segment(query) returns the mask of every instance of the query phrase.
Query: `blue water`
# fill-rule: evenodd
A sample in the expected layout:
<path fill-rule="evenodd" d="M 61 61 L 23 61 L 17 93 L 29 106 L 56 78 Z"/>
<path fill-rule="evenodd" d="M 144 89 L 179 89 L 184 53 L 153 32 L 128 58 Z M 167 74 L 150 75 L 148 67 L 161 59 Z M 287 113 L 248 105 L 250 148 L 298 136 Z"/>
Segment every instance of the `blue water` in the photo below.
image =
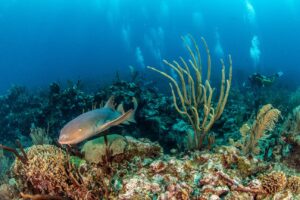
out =
<path fill-rule="evenodd" d="M 242 73 L 245 77 L 254 72 L 270 74 L 283 70 L 285 79 L 295 85 L 299 84 L 297 77 L 300 72 L 300 61 L 298 57 L 300 52 L 300 2 L 296 0 L 201 0 L 92 0 L 1 0 L 0 5 L 0 93 L 4 92 L 13 84 L 19 84 L 34 88 L 44 87 L 53 81 L 64 82 L 69 79 L 80 79 L 88 81 L 92 84 L 98 84 L 111 82 L 117 70 L 124 78 L 129 72 L 129 64 L 151 77 L 153 73 L 144 68 L 148 65 L 161 66 L 162 58 L 175 59 L 181 55 L 186 55 L 180 37 L 189 33 L 198 38 L 203 35 L 209 44 L 214 61 L 230 53 L 233 57 L 235 73 Z M 213 63 L 218 68 L 218 61 Z"/>

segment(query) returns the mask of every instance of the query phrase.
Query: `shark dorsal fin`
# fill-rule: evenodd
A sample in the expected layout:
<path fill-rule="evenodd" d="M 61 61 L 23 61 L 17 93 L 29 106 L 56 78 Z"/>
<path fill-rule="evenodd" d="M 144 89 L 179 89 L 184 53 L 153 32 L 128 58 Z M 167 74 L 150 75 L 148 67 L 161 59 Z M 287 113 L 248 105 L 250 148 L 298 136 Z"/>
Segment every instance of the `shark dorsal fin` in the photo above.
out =
<path fill-rule="evenodd" d="M 123 105 L 123 103 L 122 103 L 118 105 L 117 110 L 119 113 L 124 114 L 125 113 Z"/>
<path fill-rule="evenodd" d="M 110 108 L 114 110 L 115 109 L 115 105 L 114 98 L 115 100 L 114 96 L 111 96 L 106 103 L 104 107 L 106 108 Z"/>

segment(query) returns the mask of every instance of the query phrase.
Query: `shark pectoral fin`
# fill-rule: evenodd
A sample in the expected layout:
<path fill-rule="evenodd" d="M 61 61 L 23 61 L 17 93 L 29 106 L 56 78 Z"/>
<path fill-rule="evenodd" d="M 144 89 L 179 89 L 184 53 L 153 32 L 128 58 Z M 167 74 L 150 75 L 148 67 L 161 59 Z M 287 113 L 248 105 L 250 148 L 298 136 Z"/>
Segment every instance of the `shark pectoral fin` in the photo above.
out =
<path fill-rule="evenodd" d="M 136 123 L 135 118 L 135 113 L 134 110 L 130 116 L 129 116 L 127 120 L 122 123 L 123 124 L 128 125 L 132 123 Z"/>
<path fill-rule="evenodd" d="M 134 110 L 133 111 L 132 109 L 128 111 L 117 118 L 102 125 L 101 128 L 103 130 L 105 130 L 113 126 L 116 126 L 128 120 L 131 116 L 132 115 Z"/>

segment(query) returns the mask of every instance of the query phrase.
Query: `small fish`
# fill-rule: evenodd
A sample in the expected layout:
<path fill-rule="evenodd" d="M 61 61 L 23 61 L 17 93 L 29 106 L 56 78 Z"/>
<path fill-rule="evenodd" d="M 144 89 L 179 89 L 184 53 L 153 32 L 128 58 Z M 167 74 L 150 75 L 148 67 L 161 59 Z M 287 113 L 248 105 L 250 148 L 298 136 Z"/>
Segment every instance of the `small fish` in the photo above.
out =
<path fill-rule="evenodd" d="M 137 108 L 137 99 L 133 98 L 134 109 L 130 109 L 129 111 L 125 112 L 121 103 L 115 111 L 114 97 L 112 95 L 109 99 L 103 108 L 93 110 L 82 114 L 77 117 L 66 124 L 61 130 L 58 142 L 61 144 L 66 144 L 70 145 L 79 143 L 98 134 L 100 137 L 102 132 L 106 130 L 113 126 L 116 126 L 122 123 L 125 124 L 129 122 L 135 123 L 134 116 L 135 112 Z"/>

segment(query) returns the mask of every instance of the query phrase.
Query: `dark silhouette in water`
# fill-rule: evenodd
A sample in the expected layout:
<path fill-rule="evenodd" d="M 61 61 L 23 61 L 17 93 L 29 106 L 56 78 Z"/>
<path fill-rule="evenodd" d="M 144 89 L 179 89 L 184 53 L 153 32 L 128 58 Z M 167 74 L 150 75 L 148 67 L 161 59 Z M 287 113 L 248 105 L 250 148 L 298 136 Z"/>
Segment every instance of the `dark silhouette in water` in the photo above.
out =
<path fill-rule="evenodd" d="M 258 88 L 263 87 L 272 86 L 275 81 L 284 74 L 282 72 L 278 72 L 270 76 L 266 76 L 259 73 L 255 73 L 249 76 L 249 80 L 251 85 L 251 87 L 256 87 Z"/>
<path fill-rule="evenodd" d="M 283 73 L 282 72 L 278 72 L 274 74 L 269 76 L 263 75 L 259 73 L 255 73 L 249 76 L 248 79 L 249 77 L 250 86 L 255 94 L 254 105 L 256 110 L 256 112 L 263 103 L 263 96 L 264 88 L 269 88 L 273 86 L 277 79 L 283 75 Z"/>

